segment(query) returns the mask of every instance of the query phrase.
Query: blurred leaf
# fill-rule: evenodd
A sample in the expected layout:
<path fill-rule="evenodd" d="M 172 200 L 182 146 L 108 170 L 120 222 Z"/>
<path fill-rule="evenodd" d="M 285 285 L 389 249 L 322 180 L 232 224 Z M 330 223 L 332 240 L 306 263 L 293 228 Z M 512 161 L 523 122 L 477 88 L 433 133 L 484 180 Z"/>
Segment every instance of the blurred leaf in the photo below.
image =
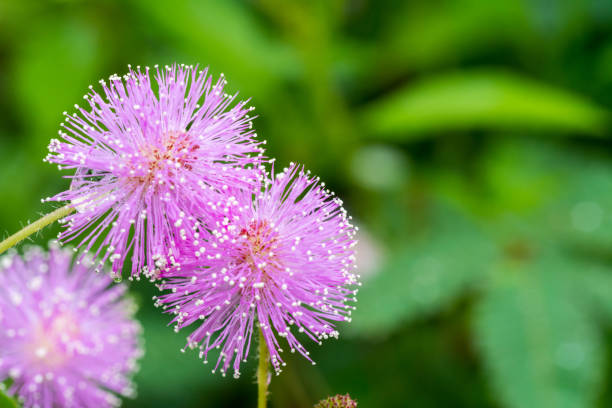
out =
<path fill-rule="evenodd" d="M 400 328 L 384 341 L 349 341 L 341 335 L 339 341 L 326 342 L 323 347 L 313 349 L 311 354 L 317 362 L 317 367 L 325 369 L 325 379 L 329 384 L 328 389 L 308 393 L 313 398 L 328 394 L 331 390 L 351 393 L 363 408 L 470 408 L 483 407 L 492 408 L 487 390 L 486 378 L 473 366 L 474 358 L 467 336 L 469 332 L 465 329 L 464 308 L 458 308 L 441 317 Z M 304 382 L 309 381 L 312 370 L 305 364 L 302 376 Z M 285 369 L 278 380 L 284 382 Z M 287 368 L 297 366 L 288 361 Z M 294 405 L 286 404 L 277 407 L 294 407 Z"/>
<path fill-rule="evenodd" d="M 583 301 L 587 306 L 592 308 L 595 313 L 598 317 L 603 317 L 608 323 L 612 322 L 612 267 L 604 267 L 597 265 L 576 265 L 576 270 L 579 277 L 576 288 Z"/>
<path fill-rule="evenodd" d="M 606 258 L 605 253 L 612 249 L 612 164 L 598 152 L 591 151 L 577 147 L 570 151 L 548 141 L 512 137 L 497 143 L 487 152 L 478 172 L 486 183 L 486 195 L 478 195 L 482 211 L 486 207 L 488 211 L 495 209 L 498 213 L 511 212 L 521 214 L 531 221 L 534 232 L 546 234 L 549 238 L 557 242 L 571 245 L 576 250 Z"/>
<path fill-rule="evenodd" d="M 551 231 L 559 237 L 583 248 L 590 251 L 609 251 L 612 247 L 612 165 L 598 157 L 578 155 L 574 153 L 570 163 L 569 156 L 566 160 L 568 172 L 563 189 L 549 208 L 547 214 Z"/>
<path fill-rule="evenodd" d="M 42 210 L 40 200 L 45 195 L 43 184 L 46 180 L 42 175 L 30 170 L 37 167 L 41 161 L 37 159 L 34 164 L 22 149 L 18 149 L 14 145 L 2 143 L 0 138 L 0 162 L 2 166 L 4 175 L 11 175 L 0 178 L 0 197 L 2 197 L 2 212 L 0 212 L 0 240 L 13 233 L 17 229 L 23 227 L 27 220 L 33 220 L 37 219 L 40 211 Z M 25 172 L 24 169 L 31 169 Z"/>
<path fill-rule="evenodd" d="M 514 134 L 507 135 L 497 134 L 491 142 L 484 145 L 478 159 L 470 163 L 461 163 L 459 169 L 437 164 L 432 165 L 431 182 L 437 194 L 478 217 L 486 220 L 488 229 L 493 230 L 500 229 L 499 220 L 505 217 L 524 217 L 523 223 L 529 221 L 528 235 L 533 235 L 535 229 L 541 229 L 542 225 L 549 217 L 542 217 L 542 209 L 547 208 L 564 192 L 566 181 L 573 169 L 567 161 L 550 140 L 533 139 Z M 508 231 L 502 231 L 503 236 Z"/>
<path fill-rule="evenodd" d="M 523 1 L 505 1 L 485 2 L 478 0 L 413 3 L 407 2 L 391 16 L 384 32 L 383 51 L 383 61 L 394 73 L 400 70 L 429 68 L 479 53 L 491 47 L 499 47 L 505 44 L 522 44 L 526 46 L 533 46 L 534 30 Z"/>
<path fill-rule="evenodd" d="M 87 86 L 98 80 L 97 65 L 103 57 L 103 49 L 99 46 L 96 29 L 83 21 L 67 19 L 56 21 L 48 21 L 35 25 L 21 41 L 20 51 L 15 60 L 12 85 L 22 114 L 30 149 L 34 150 L 42 158 L 46 153 L 46 147 L 49 140 L 57 135 L 60 123 L 63 119 L 62 111 L 74 111 L 73 104 L 83 102 L 82 97 L 87 91 Z"/>
<path fill-rule="evenodd" d="M 498 270 L 491 288 L 475 310 L 475 339 L 482 353 L 494 387 L 504 405 L 511 408 L 537 407 L 578 408 L 591 406 L 602 377 L 603 349 L 595 325 L 572 295 L 572 280 L 566 272 L 566 260 L 552 256 L 547 256 L 543 259 L 533 263 L 506 264 Z"/>
<path fill-rule="evenodd" d="M 433 221 L 427 234 L 416 241 L 399 250 L 379 272 L 364 282 L 359 291 L 357 309 L 354 313 L 349 330 L 359 334 L 372 336 L 384 334 L 411 319 L 434 312 L 452 301 L 467 288 L 474 285 L 484 274 L 487 266 L 495 254 L 495 249 L 473 224 L 457 212 L 446 210 L 440 210 L 432 215 Z"/>
<path fill-rule="evenodd" d="M 541 216 L 542 208 L 548 207 L 563 190 L 566 180 L 572 170 L 572 166 L 560 152 L 556 146 L 552 146 L 550 141 L 532 140 L 514 135 L 502 138 L 487 151 L 482 160 L 478 165 L 477 172 L 482 179 L 486 196 L 480 195 L 476 198 L 490 210 L 500 213 L 514 212 L 528 217 Z"/>
<path fill-rule="evenodd" d="M 177 2 L 170 7 L 165 1 L 134 0 L 133 2 L 148 24 L 155 23 L 152 34 L 170 37 L 178 48 L 188 57 L 189 61 L 177 61 L 183 63 L 199 63 L 204 66 L 209 66 L 215 75 L 224 72 L 228 78 L 231 89 L 241 89 L 241 94 L 247 97 L 254 95 L 262 96 L 279 85 L 279 78 L 291 77 L 298 71 L 297 60 L 291 48 L 285 46 L 267 33 L 265 28 L 248 9 L 236 1 L 197 1 L 193 0 Z M 177 53 L 172 53 L 173 60 L 166 63 L 174 62 Z"/>
<path fill-rule="evenodd" d="M 197 351 L 187 350 L 183 353 L 179 350 L 184 348 L 186 343 L 186 333 L 175 333 L 172 326 L 167 326 L 168 316 L 158 315 L 145 315 L 141 319 L 144 329 L 146 342 L 145 347 L 146 352 L 141 364 L 141 369 L 136 376 L 136 381 L 139 387 L 147 391 L 147 395 L 140 396 L 138 400 L 163 400 L 169 405 L 181 398 L 183 387 L 208 387 L 219 380 L 209 372 L 212 367 L 205 366 L 199 358 Z"/>
<path fill-rule="evenodd" d="M 491 51 L 505 55 L 520 54 L 526 64 L 537 66 L 553 64 L 558 51 L 572 42 L 576 37 L 588 29 L 590 7 L 593 14 L 605 21 L 610 8 L 605 1 L 580 1 L 558 2 L 553 6 L 545 2 L 530 0 L 496 1 L 468 0 L 448 0 L 441 2 L 406 2 L 392 13 L 385 27 L 381 50 L 377 50 L 381 63 L 375 67 L 386 68 L 388 74 L 392 75 L 410 70 L 421 70 L 460 62 L 484 55 L 491 60 Z"/>
<path fill-rule="evenodd" d="M 401 189 L 409 178 L 409 166 L 408 161 L 404 154 L 398 149 L 391 146 L 379 145 L 370 145 L 359 149 L 353 156 L 351 162 L 351 174 L 358 184 L 368 189 L 380 191 L 392 191 Z"/>
<path fill-rule="evenodd" d="M 4 392 L 1 387 L 0 390 L 0 408 L 18 408 L 19 406 L 15 400 L 4 393 Z"/>
<path fill-rule="evenodd" d="M 187 349 L 183 354 L 180 350 L 186 346 L 186 337 L 191 330 L 187 328 L 178 333 L 174 332 L 173 326 L 168 326 L 170 316 L 161 314 L 159 310 L 147 306 L 140 314 L 139 319 L 144 327 L 145 342 L 144 346 L 145 354 L 140 363 L 141 367 L 134 379 L 138 387 L 138 399 L 123 399 L 123 407 L 155 407 L 173 407 L 177 406 L 196 407 L 245 406 L 244 398 L 251 399 L 252 382 L 250 374 L 255 371 L 253 363 L 256 359 L 255 355 L 240 367 L 243 375 L 237 380 L 231 376 L 223 377 L 220 373 L 212 374 L 217 355 L 209 355 L 209 363 L 205 365 L 198 355 L 198 350 Z M 239 395 L 233 395 L 236 389 L 241 390 Z"/>
<path fill-rule="evenodd" d="M 599 136 L 603 132 L 608 116 L 605 111 L 578 95 L 510 73 L 495 71 L 468 71 L 439 75 L 408 86 L 367 106 L 363 112 L 363 124 L 370 133 L 388 138 L 407 139 L 419 137 L 427 133 L 463 129 L 537 128 L 541 130 L 575 132 Z"/>

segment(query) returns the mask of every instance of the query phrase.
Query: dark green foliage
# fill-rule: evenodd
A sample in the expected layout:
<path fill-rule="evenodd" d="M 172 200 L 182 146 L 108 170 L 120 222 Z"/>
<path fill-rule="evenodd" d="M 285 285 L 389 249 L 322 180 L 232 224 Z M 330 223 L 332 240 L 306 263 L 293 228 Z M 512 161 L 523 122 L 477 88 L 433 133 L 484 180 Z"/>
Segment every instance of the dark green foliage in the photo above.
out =
<path fill-rule="evenodd" d="M 397 252 L 375 276 L 368 280 L 358 294 L 358 308 L 353 315 L 353 321 L 347 329 L 368 336 L 379 336 L 384 335 L 411 319 L 431 315 L 455 300 L 467 290 L 476 288 L 486 276 L 487 269 L 494 258 L 494 247 L 470 220 L 460 213 L 435 206 L 430 207 L 431 213 L 427 215 L 429 223 L 425 231 L 414 230 L 415 238 L 404 243 Z"/>
<path fill-rule="evenodd" d="M 291 161 L 302 162 L 337 192 L 361 229 L 360 260 L 364 279 L 352 323 L 340 325 L 341 339 L 310 347 L 316 366 L 289 354 L 285 371 L 271 382 L 271 407 L 311 408 L 322 396 L 347 392 L 364 407 L 612 407 L 611 381 L 612 257 L 612 2 L 599 0 L 552 2 L 524 0 L 347 1 L 335 0 L 297 1 L 266 0 L 230 1 L 38 1 L 0 0 L 0 234 L 7 235 L 52 208 L 39 200 L 68 187 L 55 167 L 42 163 L 48 141 L 57 134 L 63 111 L 71 111 L 92 83 L 137 64 L 199 63 L 227 76 L 230 92 L 237 91 L 257 107 L 256 128 L 280 167 Z M 130 286 L 139 301 L 147 351 L 136 379 L 140 396 L 124 403 L 130 407 L 251 407 L 255 399 L 251 359 L 240 381 L 211 374 L 193 352 L 180 353 L 187 332 L 176 334 L 166 325 L 169 319 L 152 306 L 153 285 L 143 281 Z M 55 225 L 32 239 L 44 245 L 60 230 Z"/>
<path fill-rule="evenodd" d="M 603 351 L 600 337 L 596 325 L 573 292 L 575 283 L 566 259 L 545 255 L 541 260 L 512 262 L 498 266 L 486 295 L 476 307 L 474 319 L 474 338 L 482 353 L 493 385 L 503 401 L 510 407 L 540 406 L 561 407 L 588 407 L 592 405 L 603 378 Z"/>

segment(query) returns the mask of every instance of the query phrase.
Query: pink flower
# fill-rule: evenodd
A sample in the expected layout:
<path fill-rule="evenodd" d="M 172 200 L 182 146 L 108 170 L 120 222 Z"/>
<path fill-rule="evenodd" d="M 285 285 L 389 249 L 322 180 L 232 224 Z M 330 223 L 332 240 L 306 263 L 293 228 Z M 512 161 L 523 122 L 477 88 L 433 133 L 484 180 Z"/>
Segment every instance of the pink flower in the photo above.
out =
<path fill-rule="evenodd" d="M 26 251 L 23 258 L 14 254 L 5 255 L 0 261 L 0 366 L 0 382 L 12 379 L 8 392 L 17 396 L 25 408 L 80 407 L 100 408 L 120 405 L 120 396 L 134 396 L 134 389 L 130 378 L 136 369 L 136 361 L 142 354 L 139 344 L 140 325 L 132 318 L 136 307 L 122 296 L 127 288 L 120 284 L 109 287 L 113 281 L 107 276 L 94 274 L 88 265 L 93 264 L 92 260 L 71 266 L 72 251 L 54 248 L 47 254 L 35 247 Z"/>
<path fill-rule="evenodd" d="M 162 263 L 168 250 L 176 247 L 176 242 L 203 217 L 208 202 L 227 189 L 250 186 L 259 176 L 261 149 L 255 139 L 247 102 L 240 102 L 231 107 L 235 97 L 222 93 L 226 82 L 223 75 L 215 84 L 205 70 L 181 65 L 157 69 L 152 85 L 148 68 L 133 70 L 123 77 L 111 76 L 109 82 L 101 81 L 104 96 L 92 90 L 85 98 L 90 106 L 89 111 L 76 106 L 78 114 L 67 115 L 59 139 L 51 140 L 47 161 L 58 164 L 60 169 L 75 169 L 70 189 L 48 199 L 54 201 L 69 201 L 78 211 L 66 218 L 67 228 L 59 237 L 62 242 L 68 242 L 80 237 L 79 247 L 84 247 L 86 253 L 93 248 L 101 264 L 107 259 L 111 260 L 113 273 L 118 276 L 131 252 L 132 274 L 138 276 L 141 270 L 150 275 Z"/>
<path fill-rule="evenodd" d="M 349 321 L 352 307 L 346 303 L 355 301 L 357 278 L 355 274 L 354 240 L 355 230 L 342 206 L 342 202 L 298 166 L 293 165 L 275 177 L 265 179 L 257 190 L 234 190 L 222 201 L 214 203 L 216 215 L 206 229 L 202 228 L 191 238 L 182 242 L 181 256 L 176 258 L 172 267 L 160 274 L 164 280 L 158 287 L 169 292 L 158 297 L 156 303 L 175 315 L 176 330 L 194 324 L 196 329 L 188 336 L 188 345 L 193 348 L 198 347 L 205 362 L 210 351 L 215 348 L 222 349 L 215 368 L 221 367 L 222 374 L 232 365 L 236 377 L 240 372 L 240 364 L 248 355 L 255 328 L 260 327 L 270 352 L 271 362 L 277 374 L 284 363 L 280 355 L 282 349 L 279 338 L 284 338 L 292 352 L 297 351 L 310 360 L 308 352 L 297 337 L 298 332 L 318 343 L 327 338 L 339 336 L 333 322 Z"/>

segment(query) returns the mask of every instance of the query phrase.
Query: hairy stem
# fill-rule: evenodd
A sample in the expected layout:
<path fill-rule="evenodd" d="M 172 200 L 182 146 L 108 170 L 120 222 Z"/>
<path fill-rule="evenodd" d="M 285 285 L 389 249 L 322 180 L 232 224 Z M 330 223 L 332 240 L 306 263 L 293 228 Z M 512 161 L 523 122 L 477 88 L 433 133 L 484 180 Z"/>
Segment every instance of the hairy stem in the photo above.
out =
<path fill-rule="evenodd" d="M 74 208 L 69 205 L 57 209 L 25 227 L 19 231 L 0 242 L 0 254 L 4 252 L 26 238 L 52 223 L 68 215 L 74 211 Z"/>
<path fill-rule="evenodd" d="M 269 356 L 269 352 L 264 338 L 263 333 L 260 328 L 259 333 L 259 363 L 257 371 L 258 395 L 258 401 L 257 408 L 266 408 L 267 395 L 268 389 L 268 376 Z"/>

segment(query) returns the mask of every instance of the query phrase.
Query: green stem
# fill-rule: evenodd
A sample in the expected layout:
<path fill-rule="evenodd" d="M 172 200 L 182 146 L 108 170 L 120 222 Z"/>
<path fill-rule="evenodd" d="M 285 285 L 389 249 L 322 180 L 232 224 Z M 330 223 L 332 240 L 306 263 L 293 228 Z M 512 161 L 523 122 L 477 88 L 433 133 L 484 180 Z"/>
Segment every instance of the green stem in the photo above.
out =
<path fill-rule="evenodd" d="M 0 254 L 4 252 L 26 238 L 52 223 L 68 215 L 74 211 L 73 207 L 67 205 L 57 209 L 25 227 L 19 231 L 0 242 Z"/>
<path fill-rule="evenodd" d="M 257 408 L 266 408 L 268 381 L 269 352 L 264 338 L 262 330 L 260 328 L 259 333 L 259 363 L 257 372 L 258 394 L 258 401 Z"/>

